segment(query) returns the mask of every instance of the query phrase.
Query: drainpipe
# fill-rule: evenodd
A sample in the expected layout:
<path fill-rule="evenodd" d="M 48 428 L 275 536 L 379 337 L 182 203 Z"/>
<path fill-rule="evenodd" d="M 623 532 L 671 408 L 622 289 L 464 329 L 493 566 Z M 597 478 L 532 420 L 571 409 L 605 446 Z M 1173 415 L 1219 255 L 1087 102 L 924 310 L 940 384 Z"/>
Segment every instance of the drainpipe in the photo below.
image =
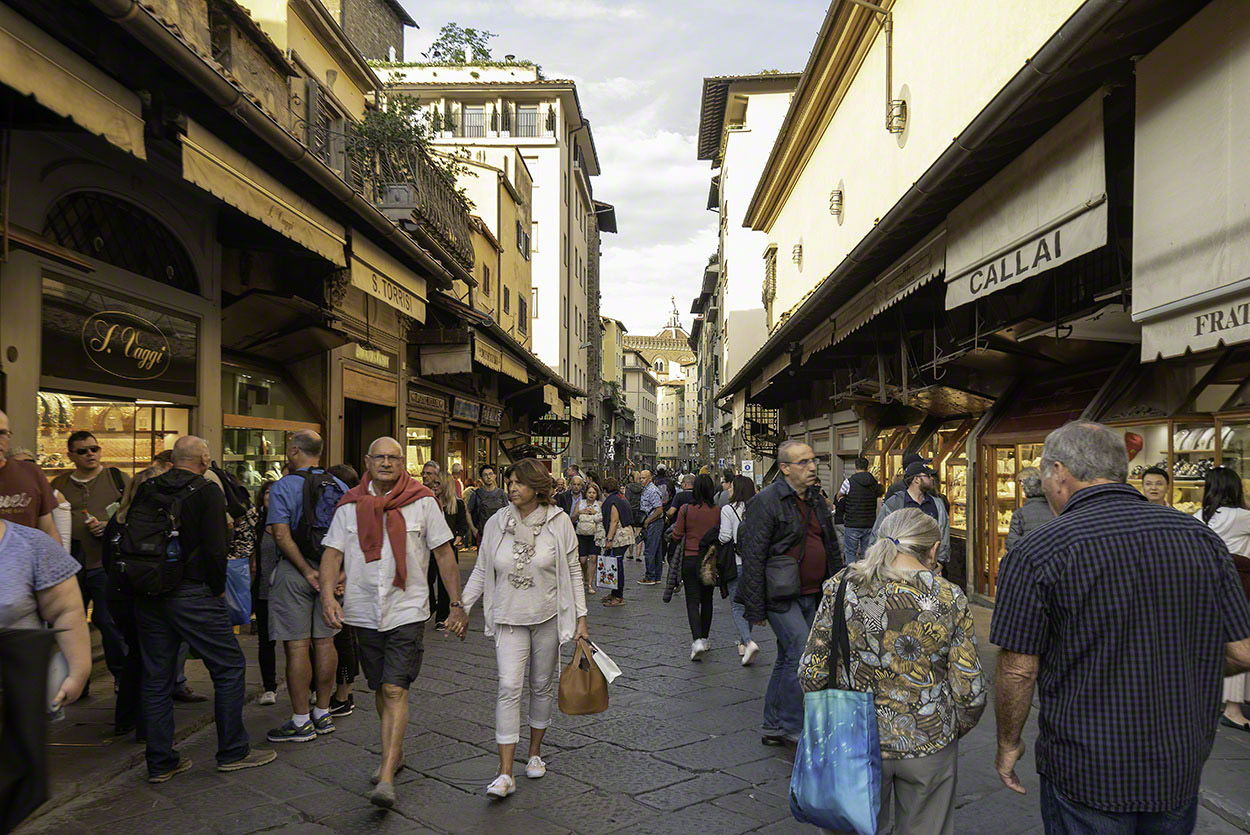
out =
<path fill-rule="evenodd" d="M 262 111 L 185 43 L 170 31 L 135 0 L 90 0 L 94 6 L 188 79 L 215 104 L 237 119 L 285 159 L 293 164 L 338 200 L 345 204 L 379 233 L 424 268 L 445 288 L 452 288 L 452 273 L 422 248 L 407 234 L 309 152 L 308 148 Z"/>

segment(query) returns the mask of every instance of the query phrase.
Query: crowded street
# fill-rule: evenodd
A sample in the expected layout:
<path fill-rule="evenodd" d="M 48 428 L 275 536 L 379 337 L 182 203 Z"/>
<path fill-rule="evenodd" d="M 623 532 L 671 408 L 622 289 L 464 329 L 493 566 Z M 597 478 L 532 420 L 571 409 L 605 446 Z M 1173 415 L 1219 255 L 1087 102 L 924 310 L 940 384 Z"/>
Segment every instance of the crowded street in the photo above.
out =
<path fill-rule="evenodd" d="M 310 833 L 1009 835 L 1250 834 L 1250 165 L 1248 0 L 41 0 L 0 0 L 0 835 Z"/>
<path fill-rule="evenodd" d="M 733 629 L 719 609 L 712 630 L 713 648 L 698 665 L 688 662 L 682 602 L 661 603 L 659 590 L 630 583 L 624 608 L 592 613 L 591 637 L 616 659 L 623 673 L 611 686 L 609 711 L 599 716 L 559 717 L 550 733 L 550 771 L 544 780 L 525 781 L 506 805 L 490 803 L 480 791 L 494 774 L 493 651 L 475 617 L 465 644 L 430 631 L 421 675 L 414 687 L 404 751 L 409 768 L 396 778 L 399 802 L 389 815 L 371 807 L 363 793 L 376 760 L 378 719 L 362 683 L 356 685 L 357 710 L 328 738 L 282 750 L 272 767 L 225 776 L 211 770 L 214 741 L 211 729 L 191 735 L 180 749 L 199 764 L 180 785 L 147 787 L 135 756 L 141 748 L 116 743 L 93 771 L 76 769 L 73 758 L 56 751 L 58 808 L 21 829 L 22 835 L 53 835 L 88 827 L 102 835 L 273 833 L 427 833 L 675 833 L 811 833 L 791 818 L 788 803 L 791 751 L 761 746 L 756 730 L 774 648 L 771 639 L 761 638 L 762 651 L 754 666 L 743 668 L 734 650 Z M 1020 771 L 1031 793 L 1021 797 L 1004 788 L 993 768 L 993 717 L 989 714 L 961 743 L 956 832 L 972 835 L 1019 835 L 1042 832 L 1035 801 L 1036 775 L 1030 767 Z M 1250 737 L 1222 730 L 1204 776 L 1203 804 L 1195 832 L 1226 835 L 1249 830 L 1250 798 L 1241 790 L 1250 779 Z M 111 697 L 91 698 L 81 732 L 63 739 L 107 739 Z M 280 708 L 257 706 L 258 685 L 250 687 L 245 721 L 251 733 L 262 735 Z M 982 664 L 992 670 L 995 651 L 984 642 L 989 612 L 978 612 Z M 252 682 L 256 682 L 254 641 L 242 636 Z M 190 721 L 196 704 L 179 709 L 179 722 Z M 206 676 L 190 673 L 193 686 L 207 685 Z M 466 576 L 473 558 L 466 556 L 461 563 Z"/>

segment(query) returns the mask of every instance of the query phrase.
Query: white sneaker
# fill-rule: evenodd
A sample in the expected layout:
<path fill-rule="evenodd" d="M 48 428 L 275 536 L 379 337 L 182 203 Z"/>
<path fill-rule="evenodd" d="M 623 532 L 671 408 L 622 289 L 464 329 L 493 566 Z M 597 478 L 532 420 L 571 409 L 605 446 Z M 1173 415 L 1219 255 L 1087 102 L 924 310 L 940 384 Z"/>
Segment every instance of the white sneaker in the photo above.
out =
<path fill-rule="evenodd" d="M 743 652 L 742 663 L 743 666 L 749 666 L 752 662 L 755 656 L 759 651 L 759 647 L 752 639 L 745 647 Z"/>
<path fill-rule="evenodd" d="M 503 798 L 511 794 L 515 791 L 515 781 L 509 775 L 499 774 L 489 786 L 487 790 L 487 794 L 492 797 Z"/>
<path fill-rule="evenodd" d="M 703 639 L 698 639 L 692 642 L 691 657 L 691 661 L 699 661 L 704 653 L 709 649 L 708 642 Z"/>
<path fill-rule="evenodd" d="M 274 705 L 276 702 L 276 693 L 273 691 L 265 691 L 258 699 L 258 704 L 266 706 Z"/>
<path fill-rule="evenodd" d="M 547 768 L 545 762 L 538 756 L 534 756 L 529 759 L 526 770 L 527 777 L 533 779 L 539 779 L 546 775 Z"/>
<path fill-rule="evenodd" d="M 745 649 L 745 645 L 740 642 L 737 645 L 737 652 L 740 657 L 744 655 Z"/>

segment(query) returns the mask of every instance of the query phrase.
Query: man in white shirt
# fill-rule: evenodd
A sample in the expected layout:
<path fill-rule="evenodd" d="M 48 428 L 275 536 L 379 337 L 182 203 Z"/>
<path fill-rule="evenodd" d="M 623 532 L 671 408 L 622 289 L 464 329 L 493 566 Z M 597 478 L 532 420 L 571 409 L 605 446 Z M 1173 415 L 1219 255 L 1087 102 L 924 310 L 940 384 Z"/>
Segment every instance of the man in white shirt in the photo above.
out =
<path fill-rule="evenodd" d="M 402 764 L 402 742 L 407 727 L 409 687 L 419 673 L 423 651 L 424 626 L 430 615 L 429 589 L 426 580 L 431 552 L 454 607 L 460 607 L 460 572 L 452 545 L 453 536 L 432 492 L 406 472 L 404 450 L 394 438 L 385 437 L 374 440 L 365 459 L 368 471 L 361 483 L 343 498 L 323 542 L 325 549 L 320 565 L 321 602 L 326 622 L 335 627 L 350 626 L 356 631 L 362 670 L 375 696 L 381 723 L 382 763 L 372 778 L 377 787 L 368 795 L 372 804 L 389 809 L 395 802 L 394 775 Z M 341 567 L 347 578 L 341 607 L 332 595 Z M 396 559 L 398 549 L 404 550 L 402 562 Z"/>

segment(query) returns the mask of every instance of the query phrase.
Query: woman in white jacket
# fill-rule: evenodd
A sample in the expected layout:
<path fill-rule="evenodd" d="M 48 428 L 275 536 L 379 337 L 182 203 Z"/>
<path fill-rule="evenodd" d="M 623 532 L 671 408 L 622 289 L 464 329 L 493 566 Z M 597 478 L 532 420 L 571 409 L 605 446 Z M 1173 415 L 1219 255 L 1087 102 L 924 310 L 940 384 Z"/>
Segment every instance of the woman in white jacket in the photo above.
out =
<path fill-rule="evenodd" d="M 738 652 L 743 666 L 750 666 L 760 648 L 751 636 L 751 625 L 745 620 L 745 607 L 736 601 L 737 576 L 741 566 L 741 558 L 737 551 L 740 526 L 745 513 L 746 503 L 755 496 L 754 482 L 750 477 L 738 475 L 732 479 L 730 491 L 730 502 L 721 509 L 718 541 L 723 544 L 733 543 L 735 550 L 735 562 L 731 577 L 726 584 L 727 595 L 731 602 L 732 618 L 739 634 Z"/>
<path fill-rule="evenodd" d="M 485 526 L 476 564 L 463 593 L 464 609 L 452 609 L 447 629 L 463 636 L 468 613 L 479 598 L 483 601 L 486 635 L 495 637 L 499 681 L 496 710 L 496 738 L 500 759 L 500 772 L 487 789 L 488 796 L 504 798 L 516 790 L 512 773 L 515 749 L 519 739 L 521 693 L 528 666 L 530 693 L 529 718 L 530 726 L 527 777 L 542 778 L 547 768 L 541 757 L 541 743 L 555 708 L 555 686 L 562 642 L 588 636 L 586 621 L 587 608 L 575 531 L 568 515 L 552 503 L 553 481 L 544 467 L 535 459 L 523 459 L 504 472 L 511 504 L 495 514 Z"/>

